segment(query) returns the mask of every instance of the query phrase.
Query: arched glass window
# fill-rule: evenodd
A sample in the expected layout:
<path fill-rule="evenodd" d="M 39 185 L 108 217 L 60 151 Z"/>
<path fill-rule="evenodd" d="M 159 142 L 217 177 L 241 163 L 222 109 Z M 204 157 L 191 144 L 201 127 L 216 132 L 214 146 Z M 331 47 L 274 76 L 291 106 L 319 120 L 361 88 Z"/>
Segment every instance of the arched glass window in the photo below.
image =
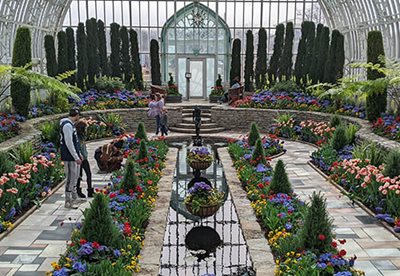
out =
<path fill-rule="evenodd" d="M 161 45 L 163 76 L 165 81 L 168 81 L 168 74 L 171 73 L 175 76 L 180 93 L 185 97 L 197 98 L 204 98 L 208 96 L 218 74 L 225 80 L 228 76 L 230 47 L 230 31 L 224 20 L 219 17 L 215 12 L 206 6 L 198 2 L 194 2 L 184 7 L 167 20 L 162 30 L 161 37 Z M 190 87 L 187 87 L 185 75 L 186 71 L 191 73 Z"/>

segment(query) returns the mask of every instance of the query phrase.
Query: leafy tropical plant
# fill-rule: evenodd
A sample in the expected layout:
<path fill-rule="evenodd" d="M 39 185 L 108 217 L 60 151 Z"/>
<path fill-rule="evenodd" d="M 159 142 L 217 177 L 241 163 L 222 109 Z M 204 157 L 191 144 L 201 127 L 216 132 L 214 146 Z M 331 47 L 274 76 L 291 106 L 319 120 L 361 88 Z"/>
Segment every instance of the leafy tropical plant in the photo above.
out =
<path fill-rule="evenodd" d="M 123 90 L 125 88 L 125 84 L 122 82 L 120 78 L 115 77 L 111 77 L 103 76 L 104 77 L 97 78 L 95 83 L 93 87 L 99 91 L 102 91 L 111 92 Z"/>
<path fill-rule="evenodd" d="M 34 154 L 35 153 L 32 142 L 27 142 L 20 145 L 12 150 L 11 149 L 10 155 L 13 160 L 16 164 L 24 164 L 29 163 L 31 162 L 31 158 Z"/>
<path fill-rule="evenodd" d="M 369 160 L 371 164 L 377 167 L 381 165 L 384 161 L 385 157 L 385 155 L 384 151 L 380 148 L 376 142 L 364 142 L 360 145 L 356 145 L 353 150 L 352 154 L 354 159 L 367 160 Z"/>
<path fill-rule="evenodd" d="M 59 145 L 60 141 L 60 126 L 58 122 L 56 121 L 47 121 L 45 122 L 39 126 L 39 128 L 41 132 L 42 140 L 45 142 L 50 142 L 56 144 L 54 145 Z"/>
<path fill-rule="evenodd" d="M 347 144 L 350 145 L 354 143 L 355 142 L 356 134 L 358 130 L 358 126 L 354 124 L 348 124 L 346 127 L 345 133 Z"/>

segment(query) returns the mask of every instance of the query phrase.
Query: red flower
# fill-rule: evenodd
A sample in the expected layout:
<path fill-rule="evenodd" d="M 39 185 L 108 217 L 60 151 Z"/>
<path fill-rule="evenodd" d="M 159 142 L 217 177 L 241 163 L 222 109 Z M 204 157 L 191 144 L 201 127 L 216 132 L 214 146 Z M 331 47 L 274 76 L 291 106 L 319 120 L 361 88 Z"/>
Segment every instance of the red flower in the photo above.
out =
<path fill-rule="evenodd" d="M 80 245 L 82 245 L 88 242 L 84 239 L 80 239 Z"/>
<path fill-rule="evenodd" d="M 337 242 L 333 241 L 332 240 L 331 245 L 332 247 L 336 248 L 338 246 Z"/>
<path fill-rule="evenodd" d="M 260 196 L 263 200 L 264 198 L 265 200 L 266 196 L 265 194 L 261 194 Z"/>
<path fill-rule="evenodd" d="M 138 185 L 139 186 L 136 186 L 135 190 L 136 188 L 136 192 L 137 191 L 140 193 L 144 192 L 143 191 L 142 187 Z"/>
<path fill-rule="evenodd" d="M 111 193 L 109 196 L 111 199 L 116 197 L 116 194 L 115 193 Z"/>
<path fill-rule="evenodd" d="M 151 180 L 147 180 L 147 184 L 150 185 L 154 184 L 153 183 L 153 181 Z"/>
<path fill-rule="evenodd" d="M 100 244 L 96 242 L 93 242 L 92 245 L 93 248 L 98 249 L 100 246 Z"/>
<path fill-rule="evenodd" d="M 122 194 L 124 193 L 124 189 L 120 189 L 119 193 L 120 191 L 120 194 Z"/>
<path fill-rule="evenodd" d="M 129 193 L 132 194 L 134 193 L 133 189 L 129 189 Z"/>
<path fill-rule="evenodd" d="M 68 245 L 71 247 L 76 246 L 74 245 L 76 244 L 72 243 Z"/>
<path fill-rule="evenodd" d="M 262 189 L 263 187 L 263 185 L 264 184 L 260 183 L 256 186 L 258 186 L 258 188 Z"/>
<path fill-rule="evenodd" d="M 339 256 L 343 257 L 344 256 L 347 254 L 346 250 L 343 249 L 339 251 Z"/>
<path fill-rule="evenodd" d="M 318 238 L 320 241 L 324 241 L 326 238 L 326 236 L 322 234 L 319 234 Z"/>
<path fill-rule="evenodd" d="M 345 244 L 346 243 L 346 239 L 341 239 L 343 240 L 337 240 L 341 243 L 339 244 Z"/>

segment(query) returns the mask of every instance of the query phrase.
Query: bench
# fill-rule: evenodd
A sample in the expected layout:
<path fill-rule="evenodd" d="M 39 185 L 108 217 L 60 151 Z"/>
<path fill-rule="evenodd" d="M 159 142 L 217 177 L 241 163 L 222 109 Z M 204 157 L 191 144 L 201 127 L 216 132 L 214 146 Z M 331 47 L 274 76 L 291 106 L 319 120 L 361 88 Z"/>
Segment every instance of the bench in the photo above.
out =
<path fill-rule="evenodd" d="M 243 96 L 244 86 L 240 86 L 240 87 L 232 89 L 232 88 L 228 90 L 228 103 L 230 104 L 240 99 L 243 99 Z"/>

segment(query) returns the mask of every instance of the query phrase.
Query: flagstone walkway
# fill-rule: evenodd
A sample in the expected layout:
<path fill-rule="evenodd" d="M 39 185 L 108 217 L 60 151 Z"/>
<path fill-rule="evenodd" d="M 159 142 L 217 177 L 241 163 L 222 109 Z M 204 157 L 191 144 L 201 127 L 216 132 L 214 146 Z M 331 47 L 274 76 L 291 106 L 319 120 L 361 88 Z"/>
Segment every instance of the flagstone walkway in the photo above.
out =
<path fill-rule="evenodd" d="M 287 163 L 286 167 L 295 190 L 306 201 L 313 191 L 322 191 L 327 198 L 329 214 L 334 218 L 335 231 L 338 239 L 347 239 L 345 248 L 349 256 L 357 255 L 356 267 L 365 271 L 367 276 L 384 275 L 400 275 L 400 241 L 363 210 L 355 206 L 332 185 L 307 164 L 310 154 L 316 149 L 311 146 L 295 142 L 285 142 L 287 153 L 279 158 Z M 0 275 L 32 276 L 45 275 L 45 271 L 51 271 L 51 262 L 58 260 L 58 256 L 64 252 L 75 222 L 81 220 L 82 210 L 88 207 L 89 203 L 82 204 L 79 210 L 71 210 L 64 208 L 64 193 L 62 187 L 10 234 L 0 242 Z M 100 174 L 92 157 L 90 161 L 92 168 L 94 187 L 101 187 L 109 182 L 110 175 Z M 102 141 L 89 144 L 88 148 L 89 156 L 93 156 L 94 150 L 108 141 Z M 215 136 L 237 137 L 240 133 L 224 132 Z"/>
<path fill-rule="evenodd" d="M 357 205 L 353 206 L 351 202 L 347 197 L 342 195 L 339 190 L 327 181 L 307 163 L 310 159 L 309 157 L 315 148 L 309 145 L 296 142 L 290 142 L 285 142 L 286 154 L 280 157 L 285 162 L 287 172 L 297 194 L 304 200 L 308 200 L 308 197 L 315 191 L 320 191 L 324 193 L 327 199 L 328 212 L 334 219 L 335 234 L 338 239 L 346 239 L 346 243 L 343 247 L 347 252 L 347 257 L 357 256 L 355 268 L 365 271 L 367 276 L 375 276 L 380 275 L 391 276 L 400 275 L 400 240 L 396 238 L 393 234 L 386 229 L 373 217 L 369 215 Z M 273 165 L 277 162 L 272 161 Z"/>

